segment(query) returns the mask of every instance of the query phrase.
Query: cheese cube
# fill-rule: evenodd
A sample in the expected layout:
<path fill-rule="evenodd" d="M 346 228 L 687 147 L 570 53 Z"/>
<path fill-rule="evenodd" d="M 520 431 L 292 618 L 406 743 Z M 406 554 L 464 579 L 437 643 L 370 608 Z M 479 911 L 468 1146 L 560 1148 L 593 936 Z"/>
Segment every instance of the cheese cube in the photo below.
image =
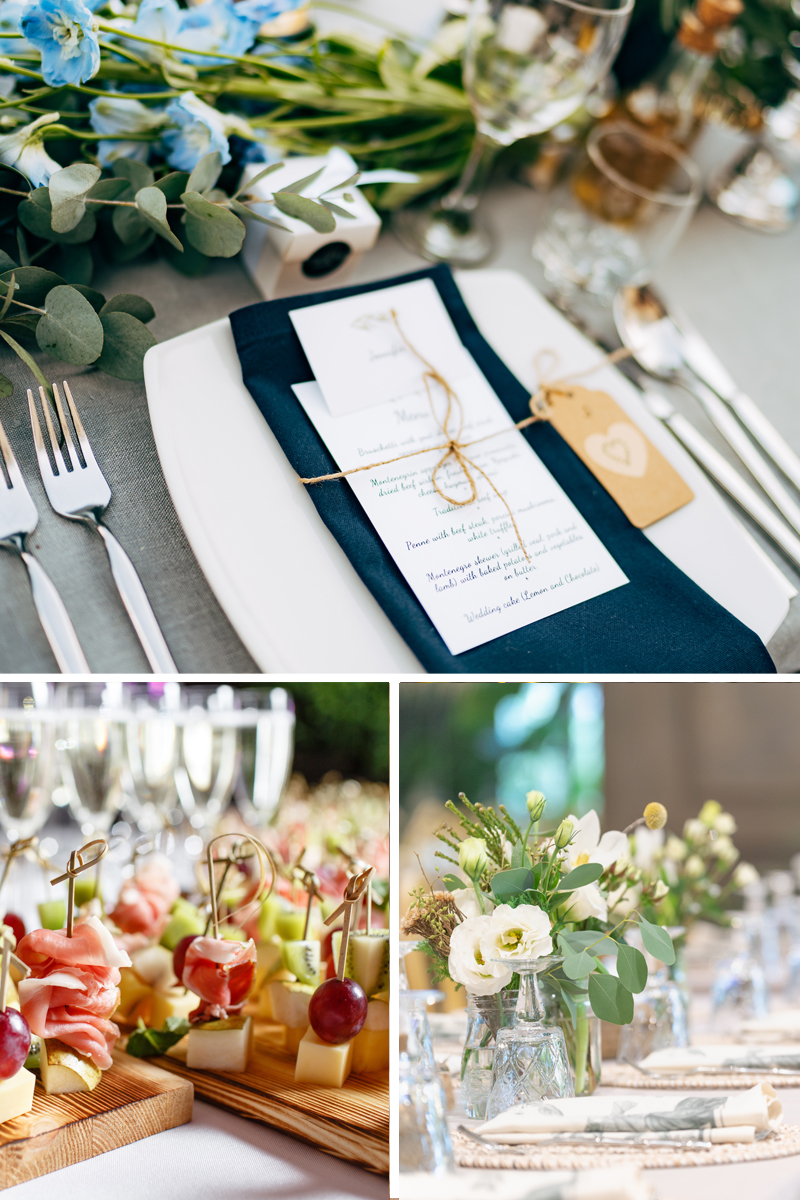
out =
<path fill-rule="evenodd" d="M 237 1072 L 246 1071 L 252 1048 L 253 1024 L 251 1017 L 235 1017 L 193 1026 L 188 1035 L 186 1064 L 189 1068 Z"/>
<path fill-rule="evenodd" d="M 285 1039 L 283 1043 L 284 1049 L 289 1053 L 296 1056 L 301 1042 L 306 1034 L 311 1029 L 308 1025 L 300 1027 L 295 1027 L 285 1026 Z"/>
<path fill-rule="evenodd" d="M 374 1031 L 362 1029 L 353 1041 L 353 1051 L 352 1070 L 356 1075 L 384 1070 L 389 1067 L 390 1056 L 389 1030 Z"/>
<path fill-rule="evenodd" d="M 295 1081 L 330 1087 L 342 1087 L 351 1070 L 353 1046 L 353 1040 L 335 1045 L 323 1041 L 309 1027 L 299 1044 L 295 1074 Z"/>
<path fill-rule="evenodd" d="M 9 1078 L 0 1080 L 0 1123 L 7 1121 L 27 1113 L 31 1110 L 33 1103 L 34 1089 L 36 1080 L 34 1074 L 23 1067 L 14 1075 Z"/>
<path fill-rule="evenodd" d="M 176 1016 L 188 1019 L 190 1013 L 198 1006 L 199 1002 L 197 995 L 181 987 L 153 991 L 150 1026 L 157 1029 L 162 1029 L 168 1016 Z"/>

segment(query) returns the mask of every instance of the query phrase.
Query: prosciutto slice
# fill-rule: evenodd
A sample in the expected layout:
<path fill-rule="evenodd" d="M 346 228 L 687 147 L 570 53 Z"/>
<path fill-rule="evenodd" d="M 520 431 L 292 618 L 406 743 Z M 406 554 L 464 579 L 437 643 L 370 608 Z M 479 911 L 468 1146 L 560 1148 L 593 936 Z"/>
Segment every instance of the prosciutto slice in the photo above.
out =
<path fill-rule="evenodd" d="M 124 885 L 119 895 L 116 907 L 109 915 L 117 927 L 125 934 L 144 934 L 149 941 L 160 936 L 168 921 L 170 911 L 179 894 L 179 887 L 172 874 L 168 864 L 158 859 L 153 859 L 140 869 L 132 879 Z"/>
<path fill-rule="evenodd" d="M 131 965 L 129 956 L 118 948 L 109 932 L 97 917 L 91 916 L 75 925 L 72 938 L 67 937 L 65 931 L 35 930 L 21 939 L 16 950 L 17 956 L 31 968 L 31 974 L 19 983 L 20 1007 L 33 1033 L 42 1038 L 56 1038 L 93 1061 L 101 1070 L 111 1066 L 111 1051 L 119 1033 L 117 1026 L 109 1019 L 119 1002 L 120 967 Z"/>
<path fill-rule="evenodd" d="M 187 949 L 182 979 L 183 984 L 200 997 L 201 1004 L 188 1015 L 192 1023 L 224 1018 L 241 1010 L 251 989 L 255 973 L 256 949 L 252 939 L 244 943 L 210 937 L 195 937 Z"/>

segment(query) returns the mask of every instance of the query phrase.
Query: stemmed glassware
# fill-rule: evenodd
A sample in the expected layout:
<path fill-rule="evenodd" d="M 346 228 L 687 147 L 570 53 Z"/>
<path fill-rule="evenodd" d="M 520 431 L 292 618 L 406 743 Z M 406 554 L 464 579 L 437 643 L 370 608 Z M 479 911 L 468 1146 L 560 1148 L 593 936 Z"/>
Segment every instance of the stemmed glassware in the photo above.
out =
<path fill-rule="evenodd" d="M 268 823 L 277 809 L 288 780 L 293 760 L 294 744 L 295 714 L 291 696 L 283 687 L 269 689 L 250 689 L 239 692 L 242 722 L 240 730 L 241 756 L 241 768 L 239 784 L 242 794 L 237 791 L 237 799 L 249 823 L 260 826 Z"/>
<path fill-rule="evenodd" d="M 634 0 L 473 0 L 467 32 L 463 61 L 464 84 L 476 122 L 476 137 L 469 157 L 456 188 L 433 206 L 402 210 L 395 219 L 394 228 L 401 241 L 427 259 L 462 266 L 478 266 L 488 258 L 493 248 L 490 232 L 474 215 L 499 148 L 555 127 L 577 109 L 595 85 L 607 74 L 622 40 Z"/>
<path fill-rule="evenodd" d="M 47 819 L 50 809 L 54 783 L 53 768 L 53 753 L 55 733 L 49 709 L 50 694 L 47 684 L 7 682 L 0 685 L 0 824 L 8 841 L 29 838 L 36 835 Z"/>
<path fill-rule="evenodd" d="M 437 1175 L 451 1173 L 454 1169 L 453 1150 L 447 1126 L 445 1092 L 434 1061 L 426 1006 L 444 997 L 442 993 L 432 989 L 425 991 L 400 991 L 399 1171 L 425 1172 Z"/>
<path fill-rule="evenodd" d="M 490 1119 L 518 1104 L 574 1096 L 574 1090 L 564 1034 L 561 1027 L 544 1025 L 544 1009 L 539 992 L 538 975 L 563 962 L 558 956 L 511 960 L 508 956 L 493 960 L 506 967 L 512 966 L 520 979 L 516 1025 L 497 1030 L 491 1088 L 486 1109 L 486 1120 Z"/>
<path fill-rule="evenodd" d="M 180 685 L 176 683 L 147 684 L 143 689 L 132 691 L 126 731 L 127 767 L 132 794 L 129 798 L 138 827 L 143 832 L 157 831 L 166 823 L 168 810 L 175 797 L 175 771 L 178 764 L 180 738 L 177 718 L 180 708 Z"/>
<path fill-rule="evenodd" d="M 69 806 L 84 835 L 107 834 L 117 813 L 124 803 L 122 776 L 126 754 L 125 729 L 127 717 L 124 705 L 122 684 L 116 681 L 64 685 L 62 694 L 66 707 L 61 711 L 56 745 L 63 784 L 67 791 Z"/>
<path fill-rule="evenodd" d="M 184 710 L 181 714 L 181 732 L 179 760 L 174 775 L 179 801 L 193 828 L 202 836 L 208 836 L 230 803 L 240 761 L 240 741 L 234 690 L 226 685 L 215 688 L 189 685 L 182 688 Z"/>

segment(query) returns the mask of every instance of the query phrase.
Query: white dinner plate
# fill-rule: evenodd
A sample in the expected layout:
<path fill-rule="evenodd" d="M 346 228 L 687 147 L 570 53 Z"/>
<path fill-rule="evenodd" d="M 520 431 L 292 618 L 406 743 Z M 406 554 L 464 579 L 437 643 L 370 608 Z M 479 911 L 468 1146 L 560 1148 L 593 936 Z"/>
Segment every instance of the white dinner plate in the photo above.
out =
<path fill-rule="evenodd" d="M 166 482 L 184 530 L 209 583 L 238 634 L 263 672 L 360 673 L 421 672 L 423 668 L 381 609 L 322 520 L 244 385 L 228 318 L 154 346 L 145 357 L 144 372 L 152 426 Z M 650 540 L 691 578 L 767 642 L 785 618 L 793 588 L 750 537 L 687 453 L 644 407 L 635 388 L 612 367 L 603 367 L 583 383 L 609 391 L 688 482 L 696 499 L 645 531 Z M 484 270 L 458 274 L 458 284 L 482 333 L 526 387 L 535 388 L 534 357 L 541 347 L 555 350 L 562 370 L 579 370 L 597 361 L 599 351 L 560 316 L 524 278 L 508 270 Z"/>

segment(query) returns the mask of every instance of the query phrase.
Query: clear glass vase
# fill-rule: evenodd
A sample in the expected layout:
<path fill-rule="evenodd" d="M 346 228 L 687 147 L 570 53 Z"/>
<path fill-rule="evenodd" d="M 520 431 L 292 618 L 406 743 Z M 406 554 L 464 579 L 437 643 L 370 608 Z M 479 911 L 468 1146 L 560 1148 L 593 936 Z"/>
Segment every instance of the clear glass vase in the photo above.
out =
<path fill-rule="evenodd" d="M 545 1012 L 545 1023 L 560 1027 L 564 1034 L 575 1096 L 591 1095 L 600 1082 L 602 1052 L 601 1047 L 601 1023 L 592 1011 L 587 1000 L 576 1004 L 576 1017 L 574 1023 L 570 1013 L 562 1005 L 558 991 L 545 986 L 543 981 L 542 996 Z"/>
<path fill-rule="evenodd" d="M 516 1025 L 517 989 L 506 988 L 494 995 L 484 996 L 469 994 L 467 1012 L 468 1024 L 461 1065 L 461 1097 L 464 1110 L 468 1117 L 483 1120 L 491 1086 L 496 1038 L 499 1029 Z"/>

